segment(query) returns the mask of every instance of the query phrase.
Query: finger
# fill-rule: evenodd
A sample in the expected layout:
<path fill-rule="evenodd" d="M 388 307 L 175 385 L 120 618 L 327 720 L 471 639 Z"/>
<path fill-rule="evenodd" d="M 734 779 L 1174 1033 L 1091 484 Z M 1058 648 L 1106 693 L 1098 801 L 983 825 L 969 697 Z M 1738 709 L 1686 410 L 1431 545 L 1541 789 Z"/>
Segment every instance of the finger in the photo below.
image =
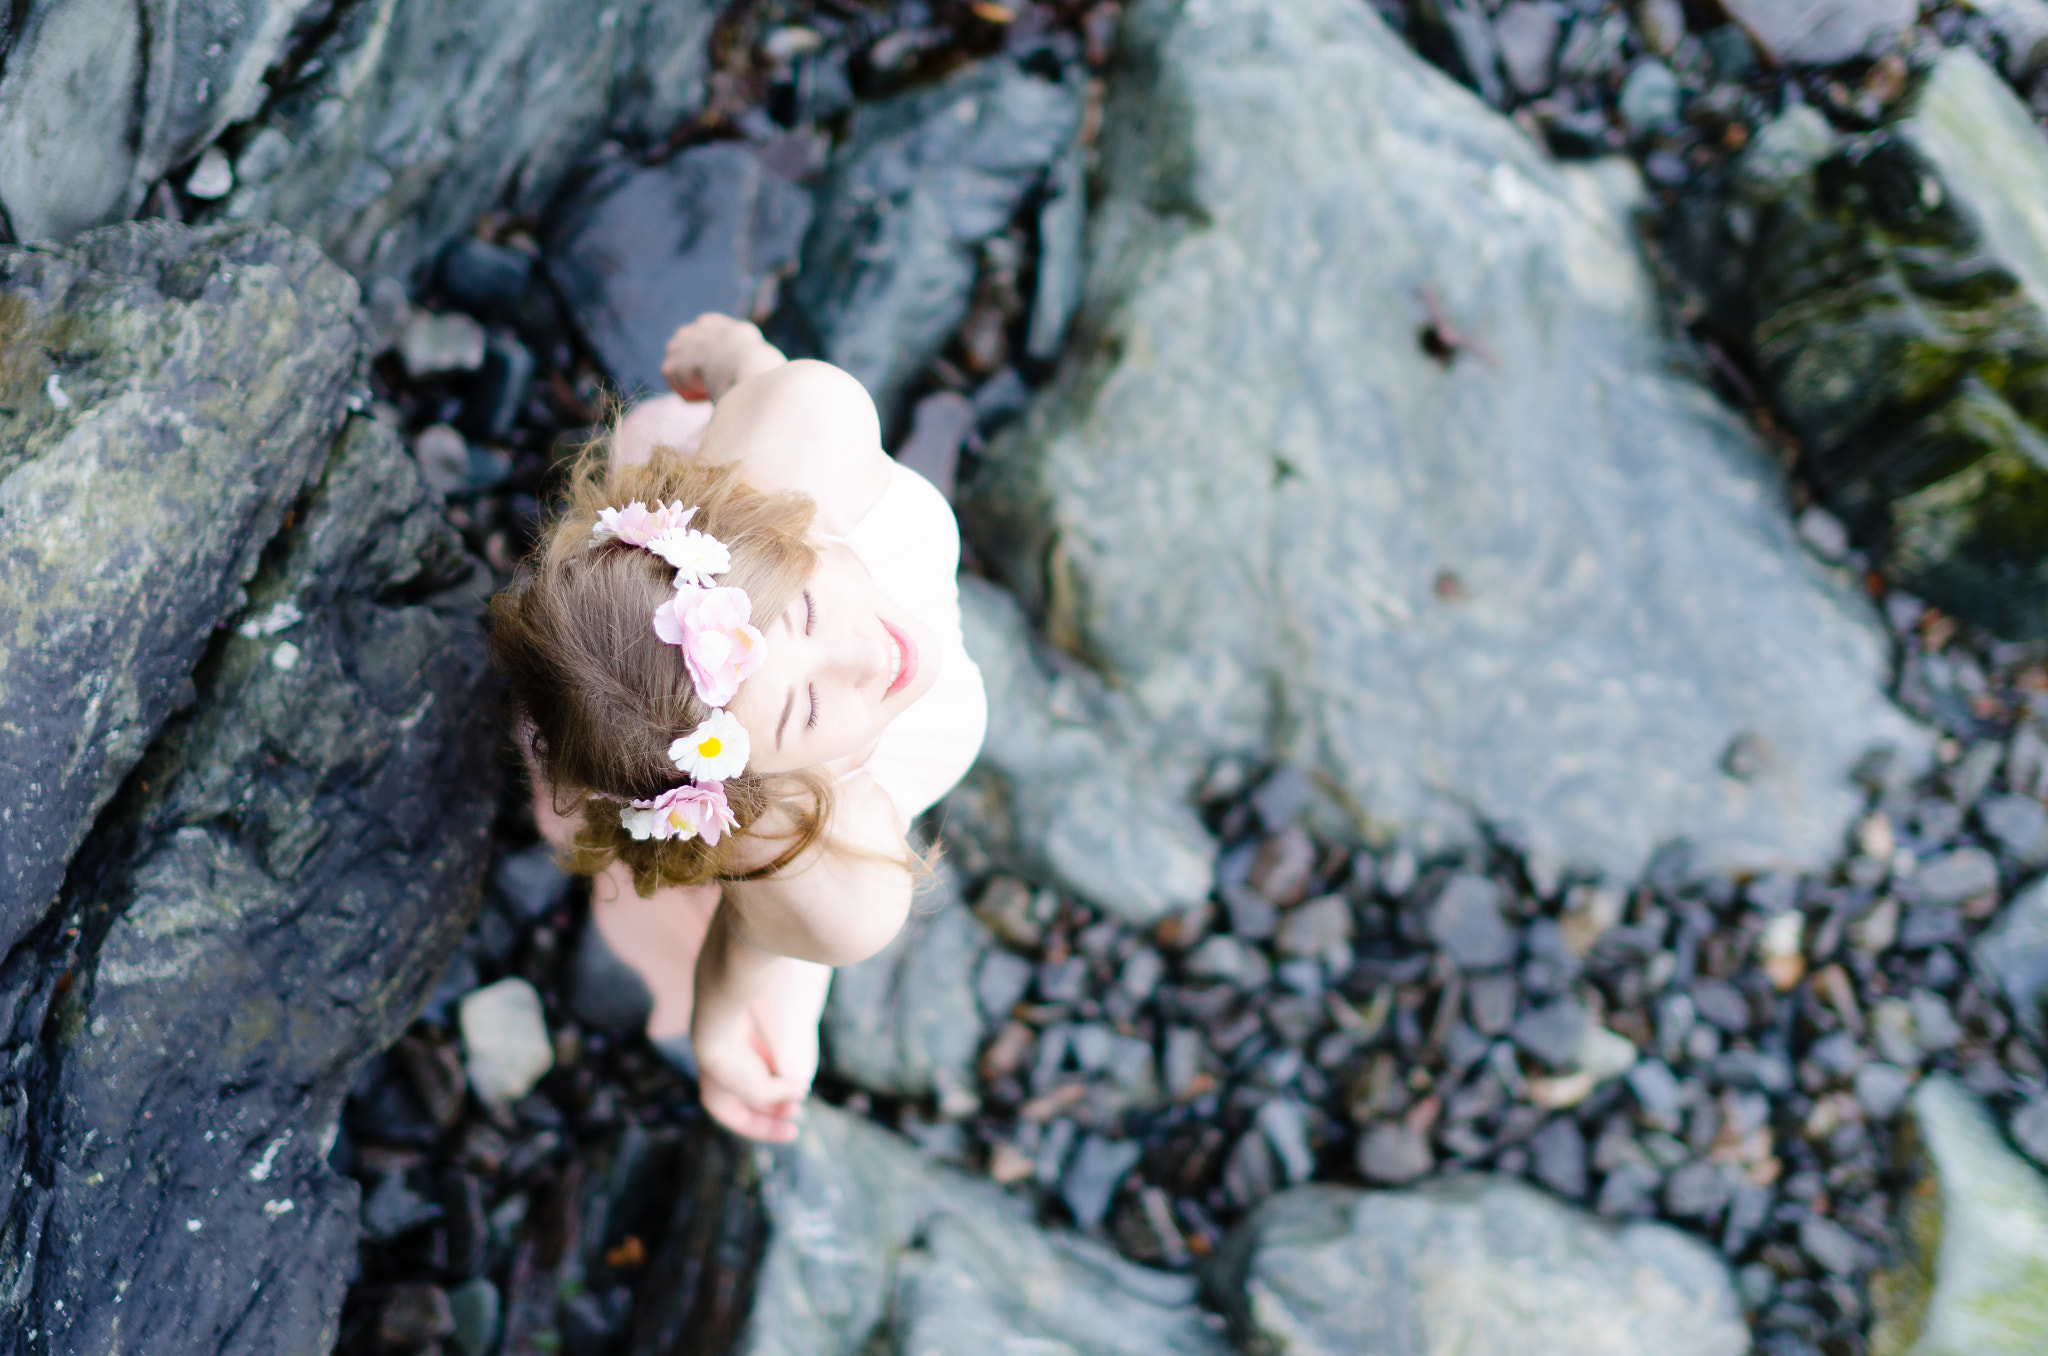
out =
<path fill-rule="evenodd" d="M 750 1107 L 760 1109 L 803 1099 L 808 1094 L 808 1087 L 770 1073 L 761 1066 L 732 1068 L 727 1060 L 705 1060 L 705 1051 L 700 1047 L 698 1052 L 700 1063 L 700 1078 L 706 1078 Z"/>
<path fill-rule="evenodd" d="M 789 1120 L 757 1111 L 721 1089 L 712 1088 L 703 1090 L 702 1101 L 707 1112 L 728 1129 L 742 1136 L 772 1143 L 790 1143 L 798 1137 L 798 1127 Z"/>

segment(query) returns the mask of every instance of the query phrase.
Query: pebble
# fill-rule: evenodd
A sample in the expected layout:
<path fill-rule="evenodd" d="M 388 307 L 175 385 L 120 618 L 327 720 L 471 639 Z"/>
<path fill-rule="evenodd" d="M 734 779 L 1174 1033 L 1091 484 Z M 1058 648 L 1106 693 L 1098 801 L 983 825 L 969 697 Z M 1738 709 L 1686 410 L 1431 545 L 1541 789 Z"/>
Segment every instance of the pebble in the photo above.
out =
<path fill-rule="evenodd" d="M 1923 1051 L 1918 1039 L 1914 1010 L 1911 1004 L 1901 999 L 1886 999 L 1871 1010 L 1872 1036 L 1880 1056 L 1896 1065 L 1915 1068 L 1922 1060 Z"/>
<path fill-rule="evenodd" d="M 1034 978 L 1035 968 L 1027 959 L 1002 948 L 991 948 L 981 959 L 974 977 L 976 999 L 984 1015 L 992 1022 L 1002 1021 L 1025 996 Z"/>
<path fill-rule="evenodd" d="M 988 882 L 973 907 L 978 918 L 1006 943 L 1026 950 L 1038 948 L 1043 938 L 1043 927 L 1056 909 L 1056 902 L 1036 895 L 1029 886 L 1013 877 L 997 876 Z"/>
<path fill-rule="evenodd" d="M 1863 1259 L 1864 1247 L 1856 1237 L 1836 1222 L 1817 1213 L 1810 1213 L 1800 1220 L 1798 1235 L 1801 1249 L 1832 1274 L 1845 1277 L 1855 1274 Z"/>
<path fill-rule="evenodd" d="M 2040 1166 L 2048 1167 L 2048 1092 L 2037 1096 L 2025 1105 L 2013 1116 L 2010 1127 L 2012 1136 L 2018 1147 Z"/>
<path fill-rule="evenodd" d="M 1726 1173 L 1715 1163 L 1695 1161 L 1678 1168 L 1665 1182 L 1662 1197 L 1665 1208 L 1671 1213 L 1682 1218 L 1703 1219 L 1717 1214 L 1727 1203 L 1733 1190 Z"/>
<path fill-rule="evenodd" d="M 515 321 L 533 271 L 534 257 L 522 250 L 471 236 L 459 237 L 443 249 L 436 264 L 436 280 L 441 291 L 462 310 L 503 324 Z"/>
<path fill-rule="evenodd" d="M 1589 1189 L 1587 1162 L 1588 1150 L 1584 1135 L 1575 1120 L 1568 1116 L 1551 1119 L 1529 1139 L 1528 1147 L 1533 1159 L 1533 1172 L 1537 1180 L 1567 1198 L 1576 1200 L 1584 1198 Z"/>
<path fill-rule="evenodd" d="M 1731 1035 L 1742 1035 L 1750 1025 L 1749 1003 L 1733 985 L 1718 979 L 1696 981 L 1689 991 L 1693 1009 L 1697 1016 Z"/>
<path fill-rule="evenodd" d="M 232 164 L 225 152 L 219 146 L 209 146 L 202 152 L 194 169 L 187 179 L 185 189 L 187 194 L 202 201 L 215 201 L 225 197 L 232 191 L 235 180 Z"/>
<path fill-rule="evenodd" d="M 1678 1079 L 1668 1065 L 1659 1060 L 1644 1060 L 1635 1064 L 1627 1073 L 1627 1081 L 1645 1115 L 1662 1128 L 1675 1128 L 1680 1110 L 1681 1087 Z"/>
<path fill-rule="evenodd" d="M 1289 1185 L 1297 1185 L 1309 1180 L 1315 1169 L 1315 1157 L 1311 1146 L 1305 1114 L 1299 1103 L 1284 1097 L 1267 1101 L 1255 1115 L 1254 1123 L 1264 1136 L 1283 1169 Z"/>
<path fill-rule="evenodd" d="M 1052 1003 L 1071 1003 L 1079 1000 L 1085 991 L 1088 979 L 1088 963 L 1084 957 L 1070 956 L 1063 960 L 1042 962 L 1037 968 L 1036 976 L 1039 995 L 1044 1001 Z"/>
<path fill-rule="evenodd" d="M 1249 1210 L 1271 1195 L 1276 1186 L 1272 1153 L 1262 1134 L 1255 1129 L 1237 1139 L 1224 1163 L 1221 1184 L 1226 1199 L 1236 1210 Z"/>
<path fill-rule="evenodd" d="M 1461 968 L 1468 970 L 1496 969 L 1514 962 L 1518 941 L 1502 915 L 1503 887 L 1486 877 L 1463 873 L 1450 877 L 1427 910 L 1427 929 L 1431 940 L 1448 952 Z"/>
<path fill-rule="evenodd" d="M 1913 1021 L 1914 1039 L 1920 1050 L 1929 1054 L 1955 1048 L 1964 1034 L 1947 1001 L 1938 993 L 1926 988 L 1917 988 L 1908 995 L 1908 1002 Z"/>
<path fill-rule="evenodd" d="M 1871 1062 L 1856 1072 L 1853 1085 L 1856 1099 L 1871 1116 L 1882 1121 L 1889 1120 L 1897 1114 L 1912 1089 L 1911 1074 L 1895 1064 Z"/>
<path fill-rule="evenodd" d="M 1096 1229 L 1106 1216 L 1117 1186 L 1143 1156 L 1143 1149 L 1136 1141 L 1112 1140 L 1097 1134 L 1089 1134 L 1081 1143 L 1060 1182 L 1060 1194 L 1078 1226 L 1084 1230 Z"/>
<path fill-rule="evenodd" d="M 384 1241 L 396 1238 L 440 1217 L 441 1211 L 439 1207 L 409 1187 L 402 1172 L 392 1172 L 384 1175 L 363 1200 L 360 1217 L 364 1234 L 373 1240 Z"/>
<path fill-rule="evenodd" d="M 439 313 L 416 310 L 409 316 L 396 346 L 408 375 L 416 379 L 450 372 L 475 372 L 483 366 L 487 341 L 484 329 L 475 319 L 459 311 Z"/>
<path fill-rule="evenodd" d="M 1200 1033 L 1190 1027 L 1177 1026 L 1167 1029 L 1163 1062 L 1168 1095 L 1177 1102 L 1186 1101 L 1196 1093 L 1196 1081 L 1200 1075 L 1205 1046 Z"/>
<path fill-rule="evenodd" d="M 1247 884 L 1281 908 L 1290 907 L 1305 898 L 1313 877 L 1315 862 L 1315 848 L 1306 831 L 1298 825 L 1289 825 L 1266 839 L 1259 847 Z"/>
<path fill-rule="evenodd" d="M 540 996 L 530 983 L 515 976 L 471 992 L 459 1004 L 458 1017 L 470 1086 L 487 1106 L 504 1107 L 528 1094 L 553 1065 L 553 1050 L 546 1027 Z"/>
<path fill-rule="evenodd" d="M 465 1282 L 450 1293 L 448 1298 L 454 1326 L 451 1336 L 455 1349 L 463 1356 L 486 1356 L 496 1345 L 500 1323 L 501 1305 L 498 1289 L 489 1279 L 478 1277 Z"/>
<path fill-rule="evenodd" d="M 1502 62 L 1512 85 L 1524 96 L 1539 94 L 1549 87 L 1552 77 L 1552 65 L 1561 33 L 1561 17 L 1557 5 L 1548 0 L 1513 0 L 1494 18 L 1493 27 Z"/>
<path fill-rule="evenodd" d="M 1206 939 L 1184 960 L 1184 970 L 1191 976 L 1229 981 L 1244 989 L 1263 988 L 1272 978 L 1271 963 L 1263 952 L 1234 936 L 1219 934 Z"/>
<path fill-rule="evenodd" d="M 2048 808 L 2030 795 L 2001 795 L 1988 798 L 1978 804 L 1977 814 L 1985 830 L 1997 843 L 2004 854 L 2029 865 L 2038 865 L 2048 853 Z"/>
<path fill-rule="evenodd" d="M 1509 1035 L 1516 1045 L 1555 1068 L 1569 1068 L 1590 1025 L 1590 1017 L 1585 1008 L 1574 1000 L 1567 999 L 1527 1012 L 1511 1025 Z"/>
<path fill-rule="evenodd" d="M 1907 887 L 1914 901 L 1924 906 L 1955 906 L 1998 888 L 1999 876 L 1996 859 L 1982 848 L 1965 847 L 1936 856 L 1921 864 Z"/>
<path fill-rule="evenodd" d="M 1668 66 L 1659 61 L 1647 60 L 1637 65 L 1624 80 L 1618 100 L 1618 109 L 1630 136 L 1640 137 L 1675 123 L 1678 119 L 1681 93 L 1678 81 Z"/>
<path fill-rule="evenodd" d="M 469 449 L 466 441 L 458 431 L 446 424 L 433 424 L 413 436 L 412 449 L 426 485 L 444 497 L 461 492 L 468 486 Z"/>
<path fill-rule="evenodd" d="M 1276 937 L 1276 948 L 1284 955 L 1303 957 L 1319 956 L 1350 940 L 1353 934 L 1353 920 L 1348 901 L 1341 895 L 1325 895 L 1290 910 L 1281 918 Z"/>
<path fill-rule="evenodd" d="M 1273 937 L 1278 929 L 1279 909 L 1268 897 L 1247 884 L 1224 882 L 1219 885 L 1217 893 L 1229 917 L 1231 930 L 1237 937 L 1249 941 L 1263 941 Z"/>
<path fill-rule="evenodd" d="M 573 878 L 558 863 L 550 846 L 544 843 L 504 855 L 499 861 L 492 874 L 493 885 L 525 922 L 535 922 L 566 899 Z"/>
<path fill-rule="evenodd" d="M 419 1283 L 402 1283 L 393 1287 L 379 1310 L 378 1338 L 389 1349 L 408 1349 L 455 1334 L 456 1326 L 448 1294 L 438 1285 Z"/>
<path fill-rule="evenodd" d="M 1516 981 L 1511 974 L 1480 974 L 1468 981 L 1466 992 L 1467 1008 L 1473 1027 L 1482 1034 L 1491 1037 L 1504 1033 L 1513 1021 L 1518 995 Z"/>
<path fill-rule="evenodd" d="M 1294 825 L 1316 796 L 1314 780 L 1306 770 L 1295 764 L 1282 764 L 1250 794 L 1250 804 L 1267 832 L 1277 833 Z"/>
<path fill-rule="evenodd" d="M 1424 1134 L 1400 1122 L 1381 1122 L 1374 1125 L 1359 1138 L 1357 1149 L 1358 1168 L 1368 1181 L 1389 1185 L 1401 1185 L 1423 1176 L 1434 1167 L 1434 1155 Z"/>

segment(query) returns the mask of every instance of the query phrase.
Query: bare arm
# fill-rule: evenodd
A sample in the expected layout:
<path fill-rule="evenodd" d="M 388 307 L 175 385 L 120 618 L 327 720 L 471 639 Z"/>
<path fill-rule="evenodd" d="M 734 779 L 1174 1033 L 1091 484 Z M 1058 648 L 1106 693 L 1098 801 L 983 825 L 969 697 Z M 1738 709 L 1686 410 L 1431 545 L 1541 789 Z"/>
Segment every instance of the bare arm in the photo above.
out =
<path fill-rule="evenodd" d="M 871 398 L 854 378 L 832 365 L 807 359 L 789 363 L 752 325 L 721 315 L 704 315 L 678 330 L 668 346 L 663 372 L 680 396 L 714 401 L 714 413 L 698 453 L 709 462 L 742 461 L 747 481 L 760 489 L 802 491 L 818 504 L 818 530 L 840 536 L 858 523 L 887 486 L 891 464 L 881 445 L 878 417 Z"/>

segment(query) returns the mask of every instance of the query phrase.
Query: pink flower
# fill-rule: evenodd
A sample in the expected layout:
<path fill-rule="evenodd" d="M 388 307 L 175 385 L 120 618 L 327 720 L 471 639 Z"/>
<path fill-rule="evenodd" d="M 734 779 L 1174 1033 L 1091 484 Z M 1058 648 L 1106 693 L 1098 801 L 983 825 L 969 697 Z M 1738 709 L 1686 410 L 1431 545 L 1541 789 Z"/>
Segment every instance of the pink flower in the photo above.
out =
<path fill-rule="evenodd" d="M 752 604 L 744 590 L 732 587 L 703 588 L 686 585 L 653 613 L 653 629 L 664 642 L 680 647 L 700 699 L 713 708 L 724 708 L 736 693 L 738 685 L 758 668 L 766 655 L 761 631 L 749 624 Z"/>
<path fill-rule="evenodd" d="M 721 782 L 714 781 L 696 785 L 678 786 L 662 793 L 652 801 L 633 800 L 630 809 L 620 812 L 620 822 L 636 840 L 683 840 L 701 836 L 707 845 L 715 846 L 723 833 L 738 828 Z"/>
<path fill-rule="evenodd" d="M 680 502 L 665 504 L 658 502 L 652 511 L 641 501 L 634 500 L 623 510 L 608 507 L 600 510 L 591 540 L 593 546 L 613 537 L 630 546 L 646 547 L 662 534 L 682 531 L 696 512 L 696 507 L 685 508 Z"/>

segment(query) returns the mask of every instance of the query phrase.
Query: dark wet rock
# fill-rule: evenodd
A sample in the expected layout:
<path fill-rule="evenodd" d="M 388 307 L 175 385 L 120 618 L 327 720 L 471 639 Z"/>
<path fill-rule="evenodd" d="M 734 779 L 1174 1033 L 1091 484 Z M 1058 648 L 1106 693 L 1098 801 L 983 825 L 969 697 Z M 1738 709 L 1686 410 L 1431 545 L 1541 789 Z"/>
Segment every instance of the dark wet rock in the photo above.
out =
<path fill-rule="evenodd" d="M 763 1180 L 747 1165 L 703 1185 L 692 1217 L 708 1222 L 655 1260 L 653 1274 L 668 1278 L 634 1317 L 633 1351 L 660 1352 L 683 1331 L 701 1338 L 715 1321 L 736 1356 L 800 1351 L 825 1356 L 900 1356 L 934 1350 L 1070 1350 L 1093 1356 L 1229 1356 L 1230 1346 L 1208 1326 L 1186 1278 L 1139 1267 L 1072 1235 L 1038 1229 L 1025 1205 L 992 1184 L 926 1163 L 911 1145 L 881 1128 L 814 1103 L 799 1144 L 775 1157 Z"/>
<path fill-rule="evenodd" d="M 1483 876 L 1462 873 L 1450 877 L 1426 908 L 1426 923 L 1431 940 L 1444 949 L 1463 968 L 1477 971 L 1511 964 L 1517 953 L 1517 940 L 1502 914 L 1505 892 L 1499 884 Z"/>
<path fill-rule="evenodd" d="M 449 1296 L 454 1328 L 451 1339 L 455 1349 L 462 1356 L 487 1356 L 497 1341 L 501 1311 L 500 1295 L 495 1285 L 487 1279 L 475 1278 L 455 1288 Z"/>
<path fill-rule="evenodd" d="M 417 283 L 446 241 L 465 235 L 487 211 L 536 212 L 546 207 L 580 162 L 607 136 L 642 149 L 659 143 L 702 102 L 706 39 L 719 10 L 696 0 L 628 0 L 597 22 L 571 0 L 507 0 L 484 11 L 416 4 L 338 9 L 297 61 L 298 79 L 261 107 L 235 111 L 234 118 L 254 117 L 239 133 L 235 188 L 216 210 L 227 217 L 275 220 L 310 234 L 339 262 L 362 278 L 395 277 Z M 272 4 L 253 30 L 277 44 L 288 39 L 278 11 L 305 7 Z"/>
<path fill-rule="evenodd" d="M 941 391 L 922 398 L 913 409 L 910 433 L 894 454 L 897 461 L 927 479 L 950 500 L 953 496 L 960 453 L 980 417 L 973 401 L 955 392 Z"/>
<path fill-rule="evenodd" d="M 2048 879 L 2028 886 L 2005 905 L 1994 923 L 1974 943 L 1970 952 L 1973 966 L 1986 982 L 2003 994 L 2023 1028 L 2038 1035 L 2044 1028 L 2043 998 L 2048 996 Z"/>
<path fill-rule="evenodd" d="M 817 215 L 803 249 L 803 266 L 790 292 L 796 315 L 815 341 L 819 355 L 851 372 L 866 385 L 881 409 L 885 431 L 892 425 L 901 391 L 940 349 L 966 313 L 976 277 L 978 246 L 1001 232 L 1067 149 L 1081 116 L 1078 88 L 1029 73 L 1007 57 L 971 65 L 937 84 L 858 108 L 817 194 Z"/>
<path fill-rule="evenodd" d="M 1718 1259 L 1700 1244 L 1664 1226 L 1603 1224 L 1521 1184 L 1499 1179 L 1460 1176 L 1414 1191 L 1366 1193 L 1325 1185 L 1287 1192 L 1266 1203 L 1228 1236 L 1209 1277 L 1210 1290 L 1245 1341 L 1332 1351 L 1392 1352 L 1445 1346 L 1480 1356 L 1548 1349 L 1619 1356 L 1655 1350 L 1673 1356 L 1736 1356 L 1750 1347 L 1729 1276 Z"/>
<path fill-rule="evenodd" d="M 1571 1065 L 1591 1024 L 1591 1016 L 1582 1005 L 1572 1000 L 1566 999 L 1529 1011 L 1512 1024 L 1509 1034 L 1517 1045 L 1554 1067 L 1563 1068 Z"/>
<path fill-rule="evenodd" d="M 533 272 L 534 256 L 523 250 L 467 235 L 453 241 L 441 251 L 435 265 L 434 280 L 439 291 L 458 308 L 493 324 L 515 324 Z"/>
<path fill-rule="evenodd" d="M 1826 861 L 1860 804 L 1845 775 L 1870 744 L 1891 742 L 1916 765 L 1928 742 L 1880 696 L 1885 645 L 1868 610 L 1799 546 L 1769 461 L 1701 388 L 1671 373 L 1626 214 L 1630 189 L 1606 169 L 1552 165 L 1512 123 L 1480 109 L 1400 45 L 1365 7 L 1329 0 L 1276 12 L 1247 2 L 1193 9 L 1151 0 L 1125 10 L 1126 67 L 1105 111 L 1085 310 L 1093 342 L 1074 348 L 1027 417 L 993 439 L 963 503 L 976 553 L 1018 591 L 1056 645 L 1098 667 L 1129 702 L 1115 733 L 1153 751 L 1157 782 L 1191 792 L 1220 757 L 1305 762 L 1375 823 L 1433 846 L 1478 842 L 1478 820 L 1523 851 L 1540 890 L 1575 862 L 1630 880 L 1659 843 L 1689 835 L 1704 869 Z M 1724 752 L 1745 734 L 1769 750 L 1768 766 L 1746 783 L 1721 771 Z M 1359 223 L 1398 204 L 1372 252 L 1354 248 Z M 1323 336 L 1304 359 L 1301 325 Z"/>
<path fill-rule="evenodd" d="M 1993 1353 L 2014 1356 L 2037 1349 L 2048 1326 L 2048 1179 L 2009 1150 L 1981 1104 L 1951 1078 L 1939 1076 L 1928 1079 L 1913 1096 L 1912 1112 L 1920 1187 L 1901 1193 L 1905 1217 L 1897 1222 L 1903 1255 L 1873 1282 L 1872 1351 L 1892 1356 L 1909 1351 L 1935 1356 Z"/>
<path fill-rule="evenodd" d="M 593 1029 L 640 1027 L 652 1011 L 653 997 L 639 973 L 615 954 L 594 926 L 584 926 L 572 957 L 567 996 L 569 1008 L 578 1021 Z"/>
<path fill-rule="evenodd" d="M 1401 1122 L 1381 1122 L 1365 1130 L 1359 1137 L 1356 1154 L 1359 1170 L 1368 1181 L 1392 1185 L 1406 1184 L 1429 1173 L 1435 1167 L 1435 1158 L 1426 1135 L 1416 1128 Z"/>
<path fill-rule="evenodd" d="M 2039 866 L 2048 856 L 2048 809 L 2035 796 L 2008 794 L 1988 798 L 1979 804 L 1977 811 L 1980 822 L 2003 854 L 2027 866 Z"/>
<path fill-rule="evenodd" d="M 1722 0 L 1728 16 L 1744 27 L 1775 62 L 1829 65 L 1872 53 L 1880 42 L 1912 26 L 1920 9 L 1915 0 Z"/>
<path fill-rule="evenodd" d="M 677 326 L 708 310 L 747 318 L 757 314 L 765 288 L 793 269 L 812 213 L 807 194 L 767 169 L 754 148 L 734 141 L 696 147 L 649 169 L 618 162 L 602 168 L 577 192 L 549 233 L 546 266 L 582 334 L 627 396 L 667 389 L 660 371 L 667 339 Z"/>
<path fill-rule="evenodd" d="M 962 1098 L 971 1104 L 975 1085 L 974 1065 L 985 1025 L 976 994 L 977 966 L 992 941 L 986 928 L 961 902 L 949 865 L 938 867 L 941 883 L 935 897 L 921 902 L 900 934 L 874 958 L 835 971 L 821 1029 L 824 1066 L 856 1085 L 891 1095 L 917 1097 L 937 1095 L 947 1111 Z"/>
<path fill-rule="evenodd" d="M 1587 1144 L 1583 1133 L 1575 1121 L 1568 1117 L 1559 1117 L 1547 1123 L 1530 1138 L 1529 1147 L 1532 1157 L 1532 1173 L 1539 1182 L 1567 1198 L 1580 1199 L 1587 1195 L 1589 1185 Z"/>
<path fill-rule="evenodd" d="M 1900 893 L 1915 903 L 1938 908 L 1958 905 L 1998 888 L 1999 877 L 1996 859 L 1982 848 L 1966 847 L 1942 854 L 1926 862 L 1909 878 L 1901 884 Z"/>
<path fill-rule="evenodd" d="M 11 296 L 68 277 L 77 335 L 119 314 L 118 343 L 76 345 L 105 375 L 72 384 L 79 417 L 103 419 L 102 465 L 123 446 L 153 457 L 156 496 L 204 491 L 208 504 L 163 520 L 208 526 L 170 534 L 139 525 L 112 558 L 148 564 L 147 551 L 198 552 L 154 563 L 150 589 L 245 608 L 236 627 L 166 604 L 161 619 L 137 614 L 143 596 L 109 607 L 98 659 L 129 652 L 122 628 L 174 627 L 151 645 L 155 662 L 194 665 L 186 695 L 75 857 L 49 920 L 16 943 L 0 971 L 0 1060 L 43 1094 L 0 1111 L 0 1217 L 12 1242 L 0 1329 L 64 1349 L 112 1349 L 137 1332 L 163 1352 L 315 1350 L 330 1346 L 358 1231 L 357 1188 L 327 1165 L 343 1097 L 367 1056 L 394 1041 L 441 974 L 477 900 L 495 794 L 490 692 L 475 624 L 481 579 L 393 431 L 359 417 L 330 437 L 357 350 L 347 320 L 354 289 L 305 245 L 268 229 L 205 233 L 148 225 L 89 235 L 68 255 L 10 254 Z M 16 405 L 10 484 L 18 493 L 49 419 Z M 135 381 L 155 364 L 221 383 L 213 397 Z M 281 535 L 277 519 L 311 470 L 316 480 Z M 257 425 L 221 424 L 222 399 Z M 55 318 L 50 297 L 25 309 Z M 334 320 L 304 333 L 308 312 Z"/>
<path fill-rule="evenodd" d="M 1096 1228 L 1107 1215 L 1111 1199 L 1117 1186 L 1143 1155 L 1143 1145 L 1131 1140 L 1110 1140 L 1097 1134 L 1084 1138 L 1061 1180 L 1060 1193 L 1077 1225 L 1086 1230 Z"/>
<path fill-rule="evenodd" d="M 1048 673 L 1015 600 L 997 587 L 963 576 L 960 589 L 965 646 L 984 676 L 991 710 L 987 738 L 975 768 L 947 801 L 946 835 L 967 845 L 966 859 L 1014 867 L 1036 879 L 1066 883 L 1089 901 L 1133 922 L 1150 923 L 1203 902 L 1214 880 L 1216 845 L 1184 798 L 1174 795 L 1134 747 L 1113 732 L 1123 694 L 1107 692 L 1068 665 Z"/>
<path fill-rule="evenodd" d="M 176 706 L 216 627 L 244 608 L 247 584 L 287 512 L 324 466 L 360 356 L 354 324 L 358 290 L 308 243 L 271 228 L 197 233 L 155 224 L 98 232 L 71 250 L 9 250 L 0 255 L 0 460 L 0 588 L 11 637 L 0 654 L 0 756 L 20 794 L 0 830 L 0 955 L 11 949 L 48 909 L 72 854 Z M 291 641 L 290 613 L 257 613 L 242 620 Z"/>
<path fill-rule="evenodd" d="M 1746 336 L 1763 379 L 1806 446 L 1812 469 L 1837 510 L 1888 577 L 1944 608 L 2012 635 L 2048 632 L 2048 533 L 2038 520 L 2044 418 L 2035 375 L 2048 358 L 2048 234 L 2029 206 L 2048 192 L 2048 151 L 2025 105 L 1968 47 L 1946 50 L 1876 132 L 1844 139 L 1809 108 L 1794 108 L 1760 132 L 1717 208 L 1687 214 L 1702 235 L 1696 247 L 1727 329 Z M 1844 383 L 1840 373 L 1875 373 L 1872 380 Z"/>
<path fill-rule="evenodd" d="M 507 854 L 499 860 L 492 873 L 492 884 L 499 894 L 512 905 L 521 919 L 528 923 L 537 921 L 567 898 L 572 878 L 559 864 L 551 847 L 544 843 Z"/>

